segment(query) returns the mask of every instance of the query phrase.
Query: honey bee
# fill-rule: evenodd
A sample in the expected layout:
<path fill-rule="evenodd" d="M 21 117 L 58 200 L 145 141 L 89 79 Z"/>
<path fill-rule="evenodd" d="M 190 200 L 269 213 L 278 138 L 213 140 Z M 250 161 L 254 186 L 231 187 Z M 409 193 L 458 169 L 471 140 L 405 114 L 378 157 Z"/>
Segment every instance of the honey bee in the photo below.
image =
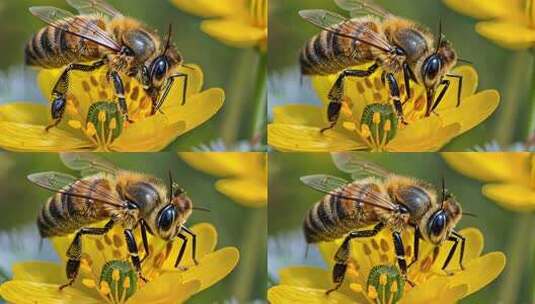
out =
<path fill-rule="evenodd" d="M 335 264 L 332 271 L 332 275 L 335 286 L 327 291 L 327 295 L 341 286 L 346 272 L 352 239 L 374 236 L 385 228 L 391 230 L 398 266 L 406 281 L 413 285 L 407 277 L 407 270 L 418 258 L 419 244 L 420 238 L 437 248 L 447 241 L 455 242 L 443 264 L 442 271 L 448 266 L 460 242 L 460 253 L 459 262 L 461 269 L 464 269 L 463 263 L 465 244 L 465 238 L 453 229 L 462 217 L 461 205 L 445 188 L 443 180 L 442 190 L 426 182 L 410 177 L 394 174 L 375 164 L 363 160 L 353 154 L 337 153 L 332 155 L 336 166 L 341 170 L 351 174 L 355 180 L 351 182 L 341 178 L 327 175 L 313 175 L 301 177 L 301 181 L 307 186 L 327 194 L 307 212 L 303 225 L 304 233 L 307 244 L 329 241 L 344 237 L 344 241 L 334 256 Z M 401 233 L 407 229 L 414 229 L 413 261 L 407 266 Z M 369 225 L 374 225 L 372 229 L 365 229 Z"/>
<path fill-rule="evenodd" d="M 381 80 L 387 83 L 395 110 L 401 122 L 405 123 L 397 77 L 402 73 L 407 98 L 411 98 L 410 82 L 414 81 L 426 87 L 426 116 L 430 115 L 441 102 L 450 84 L 450 80 L 444 77 L 454 77 L 460 82 L 457 97 L 457 107 L 460 103 L 462 76 L 447 73 L 456 65 L 458 60 L 456 52 L 448 41 L 444 39 L 440 28 L 438 42 L 428 29 L 410 20 L 396 16 L 368 0 L 334 0 L 338 6 L 351 13 L 352 18 L 348 19 L 338 14 L 324 10 L 300 10 L 299 15 L 309 22 L 323 29 L 320 33 L 308 41 L 300 53 L 301 74 L 306 75 L 325 75 L 341 72 L 328 95 L 330 101 L 327 112 L 329 126 L 320 130 L 323 132 L 332 128 L 336 125 L 341 108 L 344 91 L 344 81 L 346 77 L 370 77 L 380 66 L 382 70 Z M 351 66 L 373 63 L 367 70 L 354 70 Z M 442 88 L 435 100 L 435 93 L 441 84 Z"/>
<path fill-rule="evenodd" d="M 38 214 L 37 225 L 41 238 L 47 238 L 61 236 L 76 232 L 75 236 L 66 253 L 68 260 L 66 267 L 66 275 L 69 281 L 60 287 L 60 290 L 73 284 L 78 274 L 82 255 L 82 239 L 87 235 L 105 235 L 113 226 L 120 225 L 123 229 L 131 260 L 140 278 L 146 281 L 141 272 L 141 263 L 150 254 L 147 237 L 147 233 L 171 243 L 178 237 L 182 242 L 175 264 L 177 268 L 184 255 L 189 234 L 192 242 L 192 259 L 198 265 L 196 257 L 196 234 L 185 226 L 186 222 L 193 210 L 208 210 L 203 208 L 193 207 L 192 202 L 183 189 L 174 183 L 170 171 L 168 186 L 154 176 L 123 170 L 106 160 L 91 154 L 73 153 L 60 155 L 63 162 L 68 168 L 81 171 L 86 177 L 77 178 L 67 174 L 55 172 L 42 172 L 28 175 L 29 181 L 43 188 L 56 192 L 56 194 L 50 197 Z M 146 257 L 140 259 L 134 232 L 138 227 L 140 230 Z M 90 225 L 104 220 L 108 222 L 102 227 L 87 227 Z"/>
<path fill-rule="evenodd" d="M 62 118 L 65 109 L 71 71 L 91 72 L 107 66 L 107 77 L 113 85 L 120 111 L 130 123 L 122 78 L 123 76 L 134 77 L 139 81 L 152 101 L 152 114 L 156 113 L 165 101 L 175 79 L 180 77 L 184 78 L 182 104 L 185 100 L 188 75 L 177 71 L 180 66 L 189 67 L 183 64 L 183 58 L 171 42 L 171 24 L 164 44 L 155 32 L 134 18 L 126 17 L 110 5 L 101 0 L 66 0 L 70 5 L 78 10 L 79 16 L 58 8 L 47 6 L 34 6 L 29 9 L 31 13 L 46 22 L 49 25 L 41 29 L 25 45 L 25 61 L 27 65 L 45 68 L 55 68 L 66 67 L 53 88 L 52 93 L 51 114 L 53 121 L 46 130 L 58 125 Z"/>

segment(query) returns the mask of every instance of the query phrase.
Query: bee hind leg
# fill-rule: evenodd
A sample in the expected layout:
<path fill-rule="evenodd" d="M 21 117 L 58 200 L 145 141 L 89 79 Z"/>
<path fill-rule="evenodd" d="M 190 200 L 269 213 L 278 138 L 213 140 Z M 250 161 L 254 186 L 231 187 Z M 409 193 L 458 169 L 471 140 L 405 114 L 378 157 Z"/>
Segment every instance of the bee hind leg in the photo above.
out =
<path fill-rule="evenodd" d="M 375 63 L 368 68 L 368 70 L 344 70 L 338 77 L 335 83 L 329 92 L 328 97 L 330 101 L 327 112 L 327 117 L 329 122 L 329 126 L 321 129 L 320 132 L 323 133 L 328 130 L 332 129 L 337 123 L 342 105 L 342 103 L 344 92 L 344 81 L 346 77 L 368 77 L 372 75 L 378 68 L 378 64 Z"/>
<path fill-rule="evenodd" d="M 378 223 L 373 229 L 369 230 L 354 231 L 349 233 L 344 240 L 342 244 L 337 251 L 334 257 L 336 263 L 335 264 L 332 271 L 332 279 L 336 286 L 326 291 L 326 295 L 340 288 L 343 283 L 344 278 L 346 273 L 350 252 L 350 241 L 355 238 L 363 238 L 375 236 L 378 233 L 384 228 L 384 223 Z"/>
<path fill-rule="evenodd" d="M 47 132 L 52 128 L 56 126 L 61 122 L 66 105 L 66 96 L 69 86 L 69 75 L 71 71 L 75 71 L 90 72 L 95 70 L 101 67 L 105 64 L 105 60 L 99 60 L 90 65 L 76 64 L 72 64 L 68 65 L 59 78 L 53 88 L 52 93 L 51 115 L 54 122 L 46 127 L 45 130 Z"/>
<path fill-rule="evenodd" d="M 107 233 L 114 225 L 114 221 L 110 219 L 110 221 L 106 223 L 104 227 L 100 228 L 88 227 L 81 228 L 76 234 L 71 244 L 68 249 L 66 254 L 69 259 L 66 266 L 66 274 L 69 281 L 58 288 L 61 290 L 72 285 L 76 279 L 78 275 L 80 266 L 82 251 L 82 241 L 81 237 L 84 235 L 103 235 Z"/>

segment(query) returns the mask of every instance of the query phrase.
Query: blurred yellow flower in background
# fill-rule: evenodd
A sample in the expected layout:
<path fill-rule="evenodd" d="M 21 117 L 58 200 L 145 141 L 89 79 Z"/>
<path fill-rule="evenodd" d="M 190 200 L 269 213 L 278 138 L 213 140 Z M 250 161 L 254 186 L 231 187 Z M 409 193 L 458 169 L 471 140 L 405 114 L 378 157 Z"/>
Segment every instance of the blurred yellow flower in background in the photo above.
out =
<path fill-rule="evenodd" d="M 75 284 L 60 291 L 59 287 L 67 281 L 64 272 L 64 266 L 67 260 L 65 253 L 73 238 L 73 235 L 55 238 L 52 241 L 62 261 L 61 265 L 55 263 L 33 261 L 18 263 L 13 266 L 13 279 L 0 285 L 0 296 L 8 302 L 20 304 L 31 303 L 49 304 L 120 303 L 181 303 L 226 277 L 236 267 L 239 257 L 239 251 L 232 246 L 216 250 L 217 232 L 212 225 L 204 223 L 195 225 L 191 228 L 198 236 L 197 251 L 198 266 L 194 264 L 190 254 L 185 255 L 181 265 L 187 267 L 179 271 L 173 266 L 180 246 L 180 241 L 168 243 L 149 235 L 150 256 L 142 263 L 142 273 L 149 280 L 146 284 L 138 278 L 130 263 L 129 255 L 124 238 L 123 230 L 118 226 L 102 237 L 85 238 L 80 274 Z M 191 241 L 186 249 L 187 253 L 191 252 Z M 139 254 L 144 257 L 143 245 Z"/>
<path fill-rule="evenodd" d="M 267 37 L 268 33 L 267 24 L 267 13 L 268 0 L 219 0 L 215 1 L 211 0 L 171 0 L 172 3 L 182 10 L 192 14 L 207 18 L 214 17 L 214 19 L 204 20 L 201 24 L 201 28 L 204 32 L 213 37 L 230 46 L 239 48 L 256 46 L 265 53 L 267 46 Z"/>
<path fill-rule="evenodd" d="M 477 93 L 478 74 L 472 67 L 462 66 L 453 70 L 452 74 L 463 75 L 463 85 L 461 93 L 461 104 L 457 108 L 458 81 L 453 81 L 439 107 L 429 117 L 425 116 L 426 97 L 424 87 L 411 82 L 411 99 L 407 100 L 403 106 L 404 117 L 408 125 L 399 122 L 391 104 L 389 92 L 381 80 L 380 70 L 368 78 L 345 78 L 345 97 L 338 123 L 334 128 L 323 133 L 319 131 L 328 125 L 326 118 L 327 106 L 329 102 L 328 93 L 339 75 L 317 76 L 312 77 L 312 83 L 323 104 L 323 107 L 308 105 L 287 105 L 274 108 L 274 120 L 268 127 L 268 142 L 273 148 L 284 151 L 326 152 L 360 150 L 402 152 L 431 151 L 439 150 L 452 139 L 464 133 L 478 125 L 490 116 L 498 106 L 500 97 L 496 90 L 487 90 Z M 405 86 L 400 82 L 401 100 L 406 100 Z"/>
<path fill-rule="evenodd" d="M 452 245 L 447 243 L 441 246 L 434 259 L 434 246 L 425 242 L 420 242 L 420 253 L 418 261 L 409 268 L 408 277 L 416 285 L 412 287 L 404 282 L 398 269 L 389 231 L 384 230 L 375 237 L 361 239 L 352 243 L 351 257 L 343 286 L 326 296 L 325 292 L 334 286 L 331 280 L 331 270 L 333 266 L 333 257 L 344 239 L 319 244 L 319 249 L 330 270 L 304 266 L 296 266 L 285 268 L 280 271 L 280 284 L 268 290 L 268 301 L 273 304 L 298 303 L 363 303 L 393 304 L 398 303 L 416 304 L 439 303 L 454 303 L 481 289 L 498 277 L 505 265 L 505 255 L 500 252 L 492 252 L 481 256 L 483 248 L 483 236 L 479 230 L 474 228 L 467 228 L 459 232 L 467 238 L 464 263 L 465 269 L 461 272 L 455 258 L 446 270 L 453 272 L 450 276 L 440 269 Z M 404 244 L 412 244 L 412 232 L 403 233 Z M 413 252 L 406 249 L 406 260 L 411 261 Z"/>
<path fill-rule="evenodd" d="M 267 157 L 266 153 L 260 152 L 182 152 L 178 154 L 184 161 L 197 170 L 223 178 L 216 182 L 215 186 L 218 191 L 229 197 L 233 200 L 247 207 L 264 207 L 267 203 L 268 181 L 267 168 Z"/>
<path fill-rule="evenodd" d="M 494 0 L 490 1 L 470 0 L 443 0 L 446 5 L 459 12 L 472 17 L 489 21 L 478 22 L 476 26 L 476 31 L 481 35 L 504 47 L 514 49 L 523 49 L 535 46 L 535 6 L 533 1 L 515 0 Z"/>
<path fill-rule="evenodd" d="M 191 65 L 192 69 L 180 68 L 180 72 L 189 74 L 186 101 L 182 106 L 182 81 L 175 82 L 160 112 L 150 116 L 152 103 L 140 84 L 133 78 L 123 78 L 129 117 L 135 123 L 126 123 L 117 109 L 115 98 L 111 84 L 106 80 L 106 73 L 101 70 L 91 74 L 76 72 L 72 74 L 65 113 L 61 123 L 47 132 L 44 128 L 50 124 L 50 106 L 41 104 L 26 102 L 16 102 L 0 105 L 0 147 L 7 150 L 20 151 L 58 152 L 69 151 L 115 151 L 119 152 L 138 151 L 159 151 L 171 143 L 179 136 L 194 129 L 215 115 L 223 105 L 224 93 L 222 89 L 216 88 L 201 91 L 203 84 L 203 72 L 198 66 Z M 38 84 L 44 96 L 51 96 L 52 89 L 62 71 L 61 69 L 44 69 L 38 73 Z"/>
<path fill-rule="evenodd" d="M 531 211 L 535 210 L 535 159 L 532 154 L 520 152 L 487 152 L 483 153 L 473 152 L 464 152 L 460 153 L 443 153 L 442 156 L 451 167 L 468 177 L 482 181 L 486 183 L 482 188 L 482 192 L 485 196 L 506 208 L 516 211 Z"/>

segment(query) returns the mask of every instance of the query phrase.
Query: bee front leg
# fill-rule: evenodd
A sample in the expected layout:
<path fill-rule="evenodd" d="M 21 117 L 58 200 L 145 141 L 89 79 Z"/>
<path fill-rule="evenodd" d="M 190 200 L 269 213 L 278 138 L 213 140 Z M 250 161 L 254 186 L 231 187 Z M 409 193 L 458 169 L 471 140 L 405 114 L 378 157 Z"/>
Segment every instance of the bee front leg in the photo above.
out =
<path fill-rule="evenodd" d="M 118 72 L 113 70 L 108 73 L 108 76 L 112 82 L 115 90 L 115 94 L 118 101 L 119 107 L 120 110 L 124 117 L 127 122 L 132 123 L 133 123 L 133 121 L 129 119 L 127 105 L 125 98 L 125 95 L 123 82 Z"/>
<path fill-rule="evenodd" d="M 415 229 L 413 246 L 413 258 L 411 262 L 408 266 L 409 269 L 415 262 L 417 262 L 419 254 L 419 248 L 420 232 L 419 230 L 416 226 Z"/>
<path fill-rule="evenodd" d="M 184 255 L 188 240 L 187 237 L 180 233 L 176 235 L 183 241 L 178 254 L 175 263 L 174 267 L 177 268 L 181 261 Z"/>
<path fill-rule="evenodd" d="M 192 238 L 192 258 L 195 264 L 198 265 L 199 263 L 196 258 L 196 253 L 197 247 L 196 249 L 197 239 L 197 235 L 192 231 L 186 227 L 184 227 L 183 225 L 182 230 L 189 234 Z"/>
<path fill-rule="evenodd" d="M 454 232 L 451 234 L 453 235 L 448 238 L 448 240 L 454 242 L 454 244 L 450 250 L 446 259 L 441 269 L 445 271 L 450 262 L 453 257 L 454 253 L 455 253 L 459 243 L 460 240 L 461 244 L 461 247 L 459 261 L 460 266 L 461 270 L 464 270 L 463 259 L 464 258 L 465 242 L 466 239 L 461 235 L 456 232 Z"/>
<path fill-rule="evenodd" d="M 75 71 L 90 72 L 95 70 L 101 67 L 105 64 L 105 60 L 99 60 L 90 65 L 76 64 L 72 64 L 68 65 L 59 78 L 54 86 L 52 90 L 52 94 L 51 115 L 53 120 L 54 120 L 52 124 L 48 125 L 45 129 L 47 131 L 56 126 L 61 122 L 65 109 L 67 103 L 66 100 L 66 96 L 69 86 L 69 76 L 71 71 Z"/>
<path fill-rule="evenodd" d="M 155 104 L 153 102 L 153 107 L 151 113 L 153 115 L 159 110 L 167 98 L 167 97 L 174 82 L 175 78 L 182 77 L 184 78 L 184 81 L 182 91 L 182 101 L 181 105 L 184 105 L 186 101 L 186 97 L 188 81 L 188 74 L 180 73 L 170 75 L 166 82 L 163 89 L 163 92 Z"/>
<path fill-rule="evenodd" d="M 379 223 L 371 230 L 354 231 L 348 234 L 334 256 L 335 262 L 332 273 L 332 277 L 333 281 L 336 285 L 332 288 L 326 291 L 327 295 L 336 290 L 340 288 L 343 283 L 343 280 L 345 276 L 350 253 L 350 241 L 355 238 L 359 238 L 370 237 L 374 236 L 378 233 L 384 228 L 383 222 Z"/>
<path fill-rule="evenodd" d="M 138 275 L 144 282 L 148 281 L 142 274 L 141 266 L 141 262 L 139 257 L 138 250 L 135 238 L 133 233 L 131 229 L 125 229 L 124 231 L 127 247 L 128 248 L 132 263 L 134 266 Z"/>
<path fill-rule="evenodd" d="M 429 114 L 434 112 L 435 108 L 436 109 L 443 99 L 450 85 L 450 81 L 446 79 L 443 79 L 440 84 L 444 86 L 443 87 L 435 101 L 432 106 L 429 112 Z"/>
<path fill-rule="evenodd" d="M 73 240 L 66 253 L 66 256 L 69 258 L 66 267 L 66 274 L 69 281 L 65 284 L 62 285 L 58 288 L 61 290 L 73 284 L 77 277 L 79 272 L 82 250 L 82 242 L 81 237 L 84 235 L 103 235 L 107 233 L 114 225 L 114 221 L 110 219 L 110 221 L 106 223 L 104 227 L 100 228 L 88 227 L 81 228 L 76 234 Z"/>
<path fill-rule="evenodd" d="M 405 251 L 400 232 L 393 232 L 392 237 L 393 237 L 395 252 L 398 264 L 399 267 L 402 275 L 406 282 L 408 282 L 413 288 L 415 285 L 413 282 L 408 279 L 407 274 L 407 266 L 405 258 Z"/>
<path fill-rule="evenodd" d="M 346 77 L 368 77 L 372 75 L 378 68 L 378 64 L 375 63 L 368 68 L 368 70 L 344 70 L 338 77 L 335 83 L 329 92 L 328 97 L 330 101 L 328 106 L 327 113 L 327 117 L 329 122 L 329 126 L 322 129 L 319 131 L 322 133 L 330 129 L 334 128 L 338 120 L 340 112 L 342 106 L 342 102 L 344 93 L 344 81 Z"/>
<path fill-rule="evenodd" d="M 145 251 L 145 255 L 141 260 L 140 262 L 143 263 L 144 260 L 148 257 L 150 253 L 149 250 L 146 227 L 146 224 L 144 220 L 140 220 L 140 222 L 141 234 L 143 243 L 143 247 Z"/>

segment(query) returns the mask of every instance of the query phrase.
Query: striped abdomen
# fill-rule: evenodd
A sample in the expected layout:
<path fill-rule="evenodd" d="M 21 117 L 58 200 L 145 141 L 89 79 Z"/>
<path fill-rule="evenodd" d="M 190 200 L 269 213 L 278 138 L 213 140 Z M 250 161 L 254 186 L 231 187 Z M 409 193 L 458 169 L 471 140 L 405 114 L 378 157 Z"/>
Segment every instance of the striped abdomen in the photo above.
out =
<path fill-rule="evenodd" d="M 311 208 L 306 215 L 303 227 L 305 236 L 307 243 L 314 243 L 322 241 L 328 241 L 342 237 L 349 232 L 368 225 L 378 222 L 379 220 L 373 206 L 359 204 L 358 201 L 341 198 L 335 194 L 328 194 Z M 347 197 L 355 197 L 367 201 L 374 201 L 369 196 L 370 191 L 377 193 L 381 190 L 376 184 L 370 183 L 362 183 L 354 182 L 341 189 L 339 189 L 334 192 Z"/>
<path fill-rule="evenodd" d="M 37 66 L 45 68 L 58 68 L 74 62 L 85 62 L 100 59 L 103 55 L 97 44 L 86 39 L 68 33 L 58 27 L 50 26 L 46 26 L 38 31 L 27 43 L 25 47 L 25 64 L 32 66 Z M 75 20 L 67 19 L 58 24 L 69 26 L 70 23 L 82 18 L 88 22 L 96 23 L 103 29 L 105 26 L 104 22 L 98 18 L 83 16 L 75 16 Z"/>
<path fill-rule="evenodd" d="M 324 75 L 337 73 L 349 67 L 373 61 L 375 60 L 373 53 L 369 45 L 360 42 L 352 39 L 342 37 L 330 31 L 324 30 L 309 40 L 301 50 L 299 59 L 301 68 L 302 75 Z M 354 36 L 363 26 L 377 33 L 379 26 L 375 21 L 367 19 L 361 20 L 355 19 L 350 21 L 345 22 L 333 27 L 332 31 Z"/>
<path fill-rule="evenodd" d="M 86 198 L 72 196 L 65 193 L 58 193 L 48 199 L 47 203 L 43 207 L 38 215 L 37 224 L 41 237 L 45 238 L 55 236 L 65 235 L 73 232 L 87 225 L 110 218 L 110 213 L 106 207 L 97 201 Z M 112 189 L 108 180 L 100 178 L 89 180 L 93 189 L 97 186 Z M 77 184 L 81 181 L 77 181 L 70 188 L 65 190 L 68 193 L 75 193 L 86 196 L 90 196 L 90 191 L 85 190 L 77 191 Z M 84 183 L 89 182 L 84 179 Z"/>

